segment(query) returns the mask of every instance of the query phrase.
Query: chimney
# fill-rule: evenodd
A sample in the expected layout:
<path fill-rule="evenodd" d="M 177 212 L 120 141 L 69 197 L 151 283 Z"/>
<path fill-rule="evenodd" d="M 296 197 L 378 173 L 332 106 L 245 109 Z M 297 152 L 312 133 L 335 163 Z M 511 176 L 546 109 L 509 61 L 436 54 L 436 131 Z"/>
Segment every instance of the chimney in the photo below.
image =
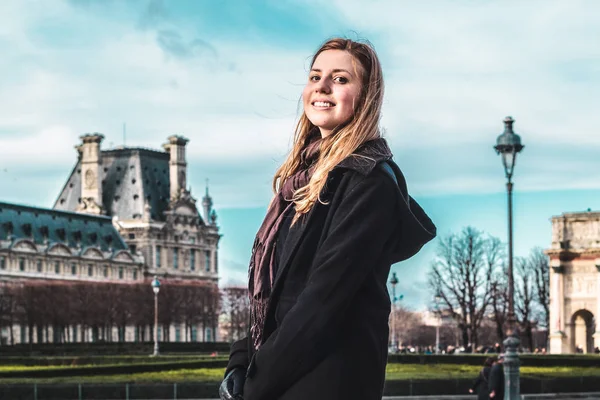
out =
<path fill-rule="evenodd" d="M 104 137 L 101 133 L 92 133 L 81 136 L 82 144 L 76 147 L 80 154 L 81 166 L 81 203 L 77 211 L 93 214 L 102 214 L 102 183 L 101 166 L 102 162 L 100 148 L 101 143 Z"/>
<path fill-rule="evenodd" d="M 171 135 L 173 136 L 168 137 L 168 142 L 163 145 L 163 147 L 170 155 L 169 167 L 170 187 L 170 197 L 171 201 L 177 200 L 180 196 L 181 190 L 186 188 L 187 166 L 185 155 L 185 146 L 189 140 L 181 136 Z"/>

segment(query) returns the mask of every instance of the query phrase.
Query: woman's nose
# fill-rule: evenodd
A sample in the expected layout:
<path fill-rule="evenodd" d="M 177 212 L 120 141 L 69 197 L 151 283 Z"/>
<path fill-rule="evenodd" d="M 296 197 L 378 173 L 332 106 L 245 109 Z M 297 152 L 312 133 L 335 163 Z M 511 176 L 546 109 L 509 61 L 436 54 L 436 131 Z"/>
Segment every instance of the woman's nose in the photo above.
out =
<path fill-rule="evenodd" d="M 315 89 L 316 92 L 321 93 L 329 93 L 331 92 L 331 88 L 330 83 L 328 79 L 322 78 L 317 83 Z"/>

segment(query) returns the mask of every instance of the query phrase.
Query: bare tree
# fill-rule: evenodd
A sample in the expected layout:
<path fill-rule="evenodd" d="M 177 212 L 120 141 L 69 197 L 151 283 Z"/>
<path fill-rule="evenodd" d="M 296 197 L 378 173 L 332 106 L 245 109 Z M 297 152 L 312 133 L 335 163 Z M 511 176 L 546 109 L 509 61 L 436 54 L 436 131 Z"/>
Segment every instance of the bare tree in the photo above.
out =
<path fill-rule="evenodd" d="M 248 289 L 244 287 L 229 286 L 222 289 L 222 313 L 226 315 L 228 321 L 226 324 L 228 339 L 231 342 L 240 339 L 245 336 L 248 328 L 249 318 L 249 302 Z"/>
<path fill-rule="evenodd" d="M 536 323 L 533 321 L 534 289 L 533 274 L 531 268 L 531 263 L 526 259 L 520 257 L 516 259 L 515 294 L 515 312 L 523 333 L 527 338 L 530 350 L 533 350 L 533 327 Z"/>
<path fill-rule="evenodd" d="M 495 331 L 497 338 L 500 343 L 505 339 L 504 326 L 507 320 L 508 306 L 508 287 L 506 279 L 506 274 L 503 272 L 495 275 L 492 285 L 491 314 L 492 319 L 495 324 Z"/>
<path fill-rule="evenodd" d="M 549 283 L 550 277 L 548 256 L 546 256 L 541 248 L 537 247 L 532 250 L 528 260 L 530 264 L 530 268 L 533 272 L 533 276 L 535 285 L 535 300 L 540 311 L 539 320 L 542 326 L 549 329 L 550 325 L 550 319 L 549 306 L 550 300 Z M 546 347 L 548 343 L 544 343 L 544 347 Z"/>
<path fill-rule="evenodd" d="M 429 274 L 429 285 L 435 295 L 441 298 L 442 307 L 447 310 L 455 321 L 462 334 L 462 342 L 466 348 L 472 341 L 473 348 L 477 348 L 478 340 L 477 332 L 492 300 L 492 294 L 493 274 L 501 259 L 500 242 L 497 238 L 486 236 L 480 231 L 472 227 L 466 227 L 458 234 L 451 234 L 441 239 L 436 259 Z"/>
<path fill-rule="evenodd" d="M 395 343 L 401 345 L 412 345 L 416 344 L 419 333 L 420 327 L 423 323 L 422 318 L 414 312 L 401 306 L 396 308 L 395 311 L 390 314 L 390 325 L 391 323 L 391 318 L 395 318 L 394 322 L 396 327 L 395 332 L 396 337 Z"/>

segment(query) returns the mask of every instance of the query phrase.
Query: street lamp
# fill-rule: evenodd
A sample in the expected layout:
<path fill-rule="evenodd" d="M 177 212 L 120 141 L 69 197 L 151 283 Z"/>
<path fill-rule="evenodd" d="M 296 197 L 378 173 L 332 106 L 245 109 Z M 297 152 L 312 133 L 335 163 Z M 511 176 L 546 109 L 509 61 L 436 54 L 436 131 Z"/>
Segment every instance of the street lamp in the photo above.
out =
<path fill-rule="evenodd" d="M 439 354 L 439 343 L 440 339 L 439 332 L 442 319 L 441 320 L 441 315 L 439 309 L 439 304 L 441 301 L 441 296 L 437 295 L 435 296 L 436 312 L 437 316 L 436 327 L 436 343 L 435 354 Z"/>
<path fill-rule="evenodd" d="M 397 351 L 396 336 L 395 328 L 396 310 L 396 293 L 395 288 L 399 281 L 398 280 L 395 272 L 394 271 L 390 280 L 390 283 L 392 287 L 392 315 L 391 322 L 392 328 L 391 341 L 391 345 L 395 352 Z"/>
<path fill-rule="evenodd" d="M 503 121 L 505 125 L 504 132 L 497 139 L 497 143 L 494 147 L 497 153 L 501 155 L 507 181 L 508 205 L 508 237 L 509 241 L 508 288 L 508 292 L 509 306 L 507 318 L 508 325 L 507 330 L 507 338 L 504 342 L 505 350 L 504 370 L 505 374 L 505 400 L 517 400 L 520 396 L 519 367 L 520 363 L 518 358 L 517 349 L 520 343 L 516 322 L 514 307 L 513 251 L 512 207 L 512 187 L 513 189 L 512 177 L 517 155 L 524 147 L 521 143 L 520 136 L 513 132 L 513 127 L 514 119 L 508 115 Z"/>
<path fill-rule="evenodd" d="M 151 284 L 154 294 L 154 318 L 155 316 L 154 325 L 154 334 L 155 338 L 154 345 L 154 351 L 152 356 L 159 356 L 158 331 L 158 295 L 160 288 L 160 282 L 155 275 Z"/>

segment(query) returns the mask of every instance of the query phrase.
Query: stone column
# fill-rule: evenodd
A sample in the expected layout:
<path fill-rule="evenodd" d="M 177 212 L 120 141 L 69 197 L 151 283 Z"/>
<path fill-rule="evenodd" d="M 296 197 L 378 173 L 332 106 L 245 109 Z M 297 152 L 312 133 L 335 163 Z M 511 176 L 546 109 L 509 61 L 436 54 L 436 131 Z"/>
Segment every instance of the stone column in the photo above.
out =
<path fill-rule="evenodd" d="M 102 201 L 102 166 L 101 143 L 105 137 L 99 133 L 81 135 L 82 144 L 76 147 L 80 154 L 81 168 L 81 202 L 76 211 L 94 214 L 103 214 Z"/>
<path fill-rule="evenodd" d="M 172 201 L 179 199 L 179 196 L 182 189 L 186 189 L 187 185 L 187 165 L 185 151 L 185 147 L 189 140 L 181 136 L 173 135 L 168 137 L 168 143 L 163 144 L 163 148 L 169 153 L 170 157 L 169 163 L 170 191 L 170 196 Z"/>
<path fill-rule="evenodd" d="M 550 335 L 550 353 L 555 354 L 561 354 L 565 352 L 564 345 L 565 336 L 564 331 L 565 322 L 564 319 L 564 306 L 563 308 L 564 299 L 563 276 L 564 268 L 561 264 L 559 259 L 553 259 L 550 261 L 551 273 L 551 280 L 550 284 L 551 294 L 551 305 L 550 312 L 551 316 L 550 320 L 551 326 L 549 327 Z"/>
<path fill-rule="evenodd" d="M 596 297 L 596 312 L 594 318 L 596 323 L 596 327 L 594 337 L 594 347 L 600 348 L 600 258 L 595 259 L 595 265 L 598 272 L 597 277 L 596 294 L 595 299 Z"/>

